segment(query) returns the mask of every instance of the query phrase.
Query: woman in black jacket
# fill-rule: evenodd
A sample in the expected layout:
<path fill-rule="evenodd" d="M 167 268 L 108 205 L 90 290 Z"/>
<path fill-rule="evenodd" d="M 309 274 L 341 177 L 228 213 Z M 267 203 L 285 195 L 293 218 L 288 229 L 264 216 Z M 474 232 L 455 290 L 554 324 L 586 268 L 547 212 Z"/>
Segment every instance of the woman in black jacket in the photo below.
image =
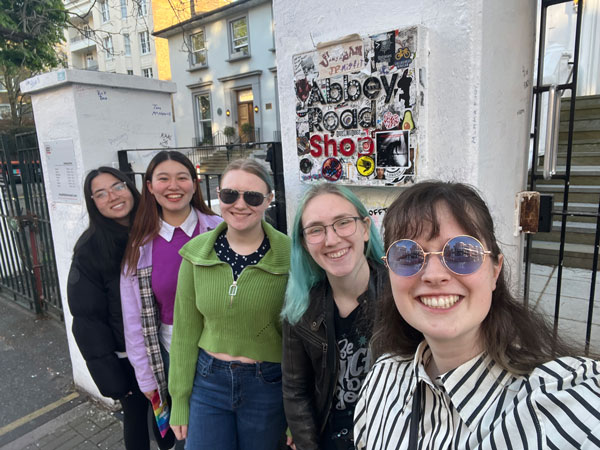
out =
<path fill-rule="evenodd" d="M 377 302 L 387 282 L 387 275 L 381 260 L 383 253 L 382 243 L 365 207 L 350 190 L 332 184 L 315 185 L 306 193 L 297 212 L 292 233 L 291 269 L 286 295 L 286 302 L 282 312 L 283 324 L 283 392 L 286 417 L 296 450 L 340 450 L 354 449 L 352 436 L 354 407 L 358 394 L 371 363 L 369 344 Z"/>
<path fill-rule="evenodd" d="M 101 394 L 120 401 L 124 416 L 124 439 L 127 450 L 136 449 L 147 450 L 150 444 L 147 422 L 149 403 L 138 388 L 133 369 L 128 360 L 125 349 L 119 285 L 121 262 L 127 241 L 130 221 L 135 214 L 140 195 L 132 181 L 121 172 L 111 167 L 99 167 L 88 174 L 84 182 L 84 195 L 89 218 L 89 226 L 76 243 L 67 286 L 69 308 L 73 317 L 72 331 L 92 377 Z M 161 448 L 171 448 L 174 441 L 171 433 L 170 442 L 164 442 L 157 427 L 152 428 Z"/>

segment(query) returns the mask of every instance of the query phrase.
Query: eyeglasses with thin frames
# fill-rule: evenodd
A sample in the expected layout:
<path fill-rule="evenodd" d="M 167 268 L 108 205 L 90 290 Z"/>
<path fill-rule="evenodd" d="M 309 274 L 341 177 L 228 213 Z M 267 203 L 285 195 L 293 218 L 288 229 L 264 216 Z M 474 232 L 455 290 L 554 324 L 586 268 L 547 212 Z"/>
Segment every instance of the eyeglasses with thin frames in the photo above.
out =
<path fill-rule="evenodd" d="M 126 182 L 122 181 L 114 184 L 107 189 L 102 189 L 97 191 L 91 195 L 91 198 L 100 201 L 105 201 L 108 199 L 109 193 L 118 194 L 126 190 L 127 186 Z"/>
<path fill-rule="evenodd" d="M 482 266 L 486 256 L 492 252 L 484 249 L 482 243 L 474 237 L 466 235 L 459 235 L 447 241 L 442 250 L 435 252 L 425 252 L 418 243 L 410 239 L 403 239 L 393 242 L 388 249 L 383 259 L 387 266 L 397 275 L 405 277 L 413 276 L 422 271 L 427 263 L 427 257 L 431 255 L 439 256 L 444 266 L 456 275 L 469 275 L 474 273 Z"/>
<path fill-rule="evenodd" d="M 340 237 L 348 237 L 352 235 L 356 232 L 358 220 L 364 220 L 360 217 L 354 216 L 349 216 L 338 219 L 332 223 L 327 225 L 316 225 L 303 228 L 302 231 L 304 238 L 308 244 L 316 244 L 320 243 L 325 239 L 327 227 L 331 227 L 334 232 Z"/>

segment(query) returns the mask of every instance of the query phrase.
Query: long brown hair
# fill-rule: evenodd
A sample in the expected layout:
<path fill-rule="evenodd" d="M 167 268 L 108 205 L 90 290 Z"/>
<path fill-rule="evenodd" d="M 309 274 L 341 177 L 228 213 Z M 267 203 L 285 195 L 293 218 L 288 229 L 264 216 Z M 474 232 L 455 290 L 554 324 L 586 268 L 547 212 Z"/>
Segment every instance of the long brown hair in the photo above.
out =
<path fill-rule="evenodd" d="M 466 233 L 479 239 L 491 253 L 490 257 L 497 264 L 501 252 L 495 236 L 493 221 L 487 206 L 475 189 L 464 184 L 428 181 L 416 184 L 403 191 L 388 209 L 383 221 L 384 232 L 384 244 L 386 249 L 396 240 L 404 238 L 416 238 L 428 230 L 430 239 L 437 237 L 440 231 L 440 225 L 436 209 L 440 203 L 446 206 Z M 481 337 L 484 349 L 497 363 L 514 374 L 528 374 L 537 366 L 559 356 L 575 355 L 582 353 L 555 336 L 552 329 L 543 317 L 515 299 L 511 293 L 507 281 L 504 263 L 492 294 L 490 311 L 481 324 Z M 414 354 L 419 344 L 424 338 L 423 334 L 408 324 L 398 313 L 389 284 L 386 290 L 377 322 L 372 343 L 376 358 L 385 352 L 405 356 Z"/>
<path fill-rule="evenodd" d="M 156 237 L 160 230 L 160 219 L 162 216 L 162 209 L 154 197 L 149 191 L 147 186 L 152 180 L 153 173 L 158 165 L 165 161 L 170 160 L 180 163 L 187 168 L 193 181 L 196 180 L 196 188 L 190 202 L 192 207 L 207 215 L 216 215 L 204 202 L 200 187 L 197 183 L 195 168 L 191 161 L 182 153 L 175 151 L 168 151 L 164 150 L 156 154 L 150 162 L 144 175 L 142 191 L 140 202 L 131 230 L 129 239 L 123 261 L 123 267 L 128 267 L 128 273 L 132 274 L 136 272 L 137 264 L 140 254 L 140 247 L 144 245 Z"/>

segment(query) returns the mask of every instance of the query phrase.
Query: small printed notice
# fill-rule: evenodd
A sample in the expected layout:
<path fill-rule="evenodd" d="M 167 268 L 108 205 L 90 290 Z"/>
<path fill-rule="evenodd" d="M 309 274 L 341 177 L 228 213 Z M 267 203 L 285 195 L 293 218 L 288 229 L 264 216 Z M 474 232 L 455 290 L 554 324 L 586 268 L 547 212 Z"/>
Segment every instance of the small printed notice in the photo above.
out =
<path fill-rule="evenodd" d="M 56 202 L 75 203 L 80 203 L 81 199 L 81 188 L 78 182 L 77 167 L 73 142 L 71 139 L 48 141 L 44 145 L 47 162 L 48 172 L 53 198 L 52 200 Z"/>
<path fill-rule="evenodd" d="M 365 64 L 362 39 L 357 41 L 345 42 L 318 49 L 318 69 L 320 78 L 328 78 L 337 75 L 348 74 L 362 70 Z"/>

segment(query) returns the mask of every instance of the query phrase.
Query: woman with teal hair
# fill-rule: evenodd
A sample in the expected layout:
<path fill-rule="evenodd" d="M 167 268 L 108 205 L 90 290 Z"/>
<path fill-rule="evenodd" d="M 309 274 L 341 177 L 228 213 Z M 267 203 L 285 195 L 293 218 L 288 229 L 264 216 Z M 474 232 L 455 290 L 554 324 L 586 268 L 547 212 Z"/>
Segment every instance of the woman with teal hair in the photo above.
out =
<path fill-rule="evenodd" d="M 291 268 L 282 315 L 283 321 L 283 393 L 286 416 L 296 449 L 354 449 L 352 434 L 354 406 L 364 379 L 371 365 L 371 355 L 369 344 L 377 303 L 387 282 L 387 274 L 382 263 L 383 247 L 380 237 L 364 205 L 349 189 L 332 184 L 319 184 L 310 188 L 303 197 L 296 215 L 292 232 Z"/>

